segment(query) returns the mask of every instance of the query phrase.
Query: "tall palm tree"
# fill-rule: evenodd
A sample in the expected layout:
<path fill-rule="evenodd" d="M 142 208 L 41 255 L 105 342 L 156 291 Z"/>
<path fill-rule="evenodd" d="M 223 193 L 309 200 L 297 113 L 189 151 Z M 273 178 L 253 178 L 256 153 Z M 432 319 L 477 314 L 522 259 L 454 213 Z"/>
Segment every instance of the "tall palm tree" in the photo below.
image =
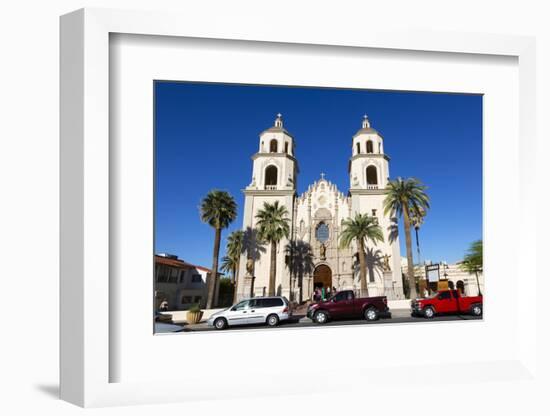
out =
<path fill-rule="evenodd" d="M 480 287 L 479 279 L 479 275 L 483 270 L 483 245 L 482 240 L 477 240 L 472 243 L 468 251 L 465 256 L 463 261 L 460 265 L 460 268 L 470 274 L 475 274 L 478 290 L 478 295 L 482 295 Z"/>
<path fill-rule="evenodd" d="M 340 237 L 340 248 L 348 248 L 355 239 L 357 244 L 360 267 L 360 274 L 361 296 L 368 296 L 368 291 L 366 275 L 367 274 L 365 254 L 366 243 L 370 240 L 375 244 L 379 241 L 384 241 L 382 229 L 379 225 L 376 217 L 358 213 L 354 218 L 347 219 L 343 223 L 343 228 Z"/>
<path fill-rule="evenodd" d="M 411 219 L 411 224 L 415 230 L 416 243 L 417 253 L 417 261 L 419 265 L 421 261 L 419 239 L 419 230 L 421 226 L 422 226 L 424 222 L 424 218 L 426 214 L 426 209 L 420 208 L 416 213 L 414 209 L 410 210 L 411 216 L 410 221 Z"/>
<path fill-rule="evenodd" d="M 298 302 L 302 304 L 303 298 L 303 277 L 312 273 L 314 268 L 312 245 L 302 240 L 298 240 L 296 241 L 292 241 L 287 244 L 285 248 L 285 260 L 286 265 L 290 271 L 291 276 L 298 280 L 299 293 Z"/>
<path fill-rule="evenodd" d="M 240 230 L 235 230 L 227 237 L 226 254 L 224 263 L 225 267 L 224 271 L 230 272 L 232 276 L 233 294 L 233 300 L 235 303 L 237 296 L 237 292 L 239 272 L 240 259 L 243 251 L 244 231 Z"/>
<path fill-rule="evenodd" d="M 227 192 L 219 190 L 211 190 L 202 201 L 200 207 L 200 212 L 201 220 L 214 228 L 215 232 L 212 267 L 211 275 L 207 283 L 207 299 L 206 308 L 210 309 L 213 307 L 215 292 L 218 276 L 218 267 L 220 243 L 222 230 L 228 227 L 231 222 L 234 221 L 237 215 L 237 206 L 233 197 Z"/>
<path fill-rule="evenodd" d="M 395 180 L 389 182 L 385 190 L 386 196 L 384 200 L 384 211 L 386 215 L 397 216 L 403 216 L 405 230 L 407 259 L 407 271 L 409 282 L 410 292 L 410 296 L 413 300 L 417 296 L 411 242 L 411 214 L 419 216 L 422 209 L 425 213 L 429 208 L 429 198 L 425 192 L 426 187 L 418 179 L 412 178 L 403 179 L 399 177 Z"/>
<path fill-rule="evenodd" d="M 276 261 L 277 245 L 283 238 L 288 238 L 290 231 L 288 212 L 285 206 L 279 206 L 279 200 L 272 203 L 264 202 L 263 208 L 256 214 L 258 233 L 259 238 L 265 242 L 270 243 L 271 247 L 270 260 L 270 271 L 268 292 L 268 296 L 275 296 Z"/>

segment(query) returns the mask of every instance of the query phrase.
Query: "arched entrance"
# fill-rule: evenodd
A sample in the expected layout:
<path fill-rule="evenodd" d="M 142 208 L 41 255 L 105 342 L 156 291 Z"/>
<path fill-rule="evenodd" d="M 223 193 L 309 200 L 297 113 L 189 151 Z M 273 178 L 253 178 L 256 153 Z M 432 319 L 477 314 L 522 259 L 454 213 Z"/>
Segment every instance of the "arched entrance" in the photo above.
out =
<path fill-rule="evenodd" d="M 332 288 L 332 272 L 329 266 L 323 264 L 316 267 L 314 271 L 314 289 L 319 287 L 320 288 Z"/>

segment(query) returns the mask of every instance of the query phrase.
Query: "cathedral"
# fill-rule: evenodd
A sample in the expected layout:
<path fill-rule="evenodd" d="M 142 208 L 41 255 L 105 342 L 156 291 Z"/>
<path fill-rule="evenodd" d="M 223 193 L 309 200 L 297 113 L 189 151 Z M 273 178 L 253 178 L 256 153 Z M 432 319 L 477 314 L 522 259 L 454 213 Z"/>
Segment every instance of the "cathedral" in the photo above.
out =
<path fill-rule="evenodd" d="M 397 231 L 397 219 L 384 215 L 383 204 L 384 192 L 389 176 L 389 158 L 384 152 L 383 138 L 372 126 L 365 115 L 361 127 L 352 138 L 351 153 L 348 166 L 349 188 L 348 193 L 343 193 L 321 173 L 319 179 L 310 185 L 302 195 L 297 195 L 298 163 L 295 153 L 295 138 L 284 128 L 282 116 L 278 113 L 273 126 L 260 133 L 257 153 L 252 156 L 252 180 L 244 190 L 245 197 L 243 227 L 245 234 L 245 249 L 240 261 L 237 294 L 238 299 L 254 296 L 266 296 L 269 284 L 270 256 L 269 246 L 258 242 L 255 230 L 257 212 L 262 209 L 265 202 L 272 203 L 277 201 L 287 209 L 290 221 L 290 236 L 278 243 L 276 265 L 276 293 L 298 302 L 309 300 L 315 288 L 360 291 L 359 264 L 355 242 L 348 248 L 339 248 L 339 237 L 344 221 L 360 213 L 376 217 L 384 235 L 384 241 L 375 244 L 369 241 L 366 248 L 367 280 L 369 296 L 385 295 L 390 299 L 403 299 L 400 249 Z"/>

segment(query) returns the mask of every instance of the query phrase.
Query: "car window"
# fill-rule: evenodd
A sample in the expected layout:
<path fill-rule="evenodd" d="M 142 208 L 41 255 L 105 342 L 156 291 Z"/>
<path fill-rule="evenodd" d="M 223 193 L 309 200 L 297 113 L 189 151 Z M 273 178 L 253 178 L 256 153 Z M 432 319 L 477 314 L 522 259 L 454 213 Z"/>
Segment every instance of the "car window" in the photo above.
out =
<path fill-rule="evenodd" d="M 453 290 L 452 293 L 454 298 L 456 299 L 460 296 L 458 296 L 458 292 L 457 290 Z"/>
<path fill-rule="evenodd" d="M 283 306 L 284 304 L 283 300 L 279 298 L 268 298 L 266 299 L 261 299 L 263 306 L 264 307 L 269 308 L 267 307 L 272 307 Z"/>
<path fill-rule="evenodd" d="M 447 299 L 451 299 L 450 292 L 446 291 L 447 292 L 441 292 L 439 296 L 439 298 L 443 300 Z"/>
<path fill-rule="evenodd" d="M 232 310 L 237 311 L 247 309 L 249 308 L 249 300 L 244 300 L 246 301 L 242 301 L 233 307 Z"/>
<path fill-rule="evenodd" d="M 337 293 L 334 297 L 336 302 L 337 301 L 342 301 L 347 299 L 347 297 L 348 293 L 346 292 L 340 292 L 342 293 Z"/>

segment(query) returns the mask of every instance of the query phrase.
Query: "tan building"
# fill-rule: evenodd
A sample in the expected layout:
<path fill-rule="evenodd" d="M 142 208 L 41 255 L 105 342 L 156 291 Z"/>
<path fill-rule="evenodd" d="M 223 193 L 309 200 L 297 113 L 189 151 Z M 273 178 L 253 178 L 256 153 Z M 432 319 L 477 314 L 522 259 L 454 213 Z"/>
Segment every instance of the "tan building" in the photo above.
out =
<path fill-rule="evenodd" d="M 478 280 L 479 282 L 479 288 L 482 294 L 484 293 L 484 278 L 483 273 L 479 273 L 477 279 L 475 274 L 470 274 L 462 270 L 460 261 L 455 263 L 449 264 L 445 262 L 435 263 L 428 261 L 428 265 L 439 265 L 439 276 L 440 282 L 448 281 L 448 287 L 452 289 L 459 289 L 467 296 L 474 296 L 478 295 Z M 415 266 L 415 274 L 418 279 L 422 280 L 426 279 L 426 268 L 423 266 Z M 407 262 L 406 258 L 402 258 L 401 263 L 402 275 L 407 276 Z"/>
<path fill-rule="evenodd" d="M 207 292 L 206 289 L 206 283 L 211 271 L 210 269 L 200 266 L 191 264 L 179 259 L 176 255 L 164 254 L 155 255 L 155 308 L 159 308 L 162 302 L 166 301 L 169 310 L 184 310 L 197 303 L 203 307 L 206 301 Z"/>

